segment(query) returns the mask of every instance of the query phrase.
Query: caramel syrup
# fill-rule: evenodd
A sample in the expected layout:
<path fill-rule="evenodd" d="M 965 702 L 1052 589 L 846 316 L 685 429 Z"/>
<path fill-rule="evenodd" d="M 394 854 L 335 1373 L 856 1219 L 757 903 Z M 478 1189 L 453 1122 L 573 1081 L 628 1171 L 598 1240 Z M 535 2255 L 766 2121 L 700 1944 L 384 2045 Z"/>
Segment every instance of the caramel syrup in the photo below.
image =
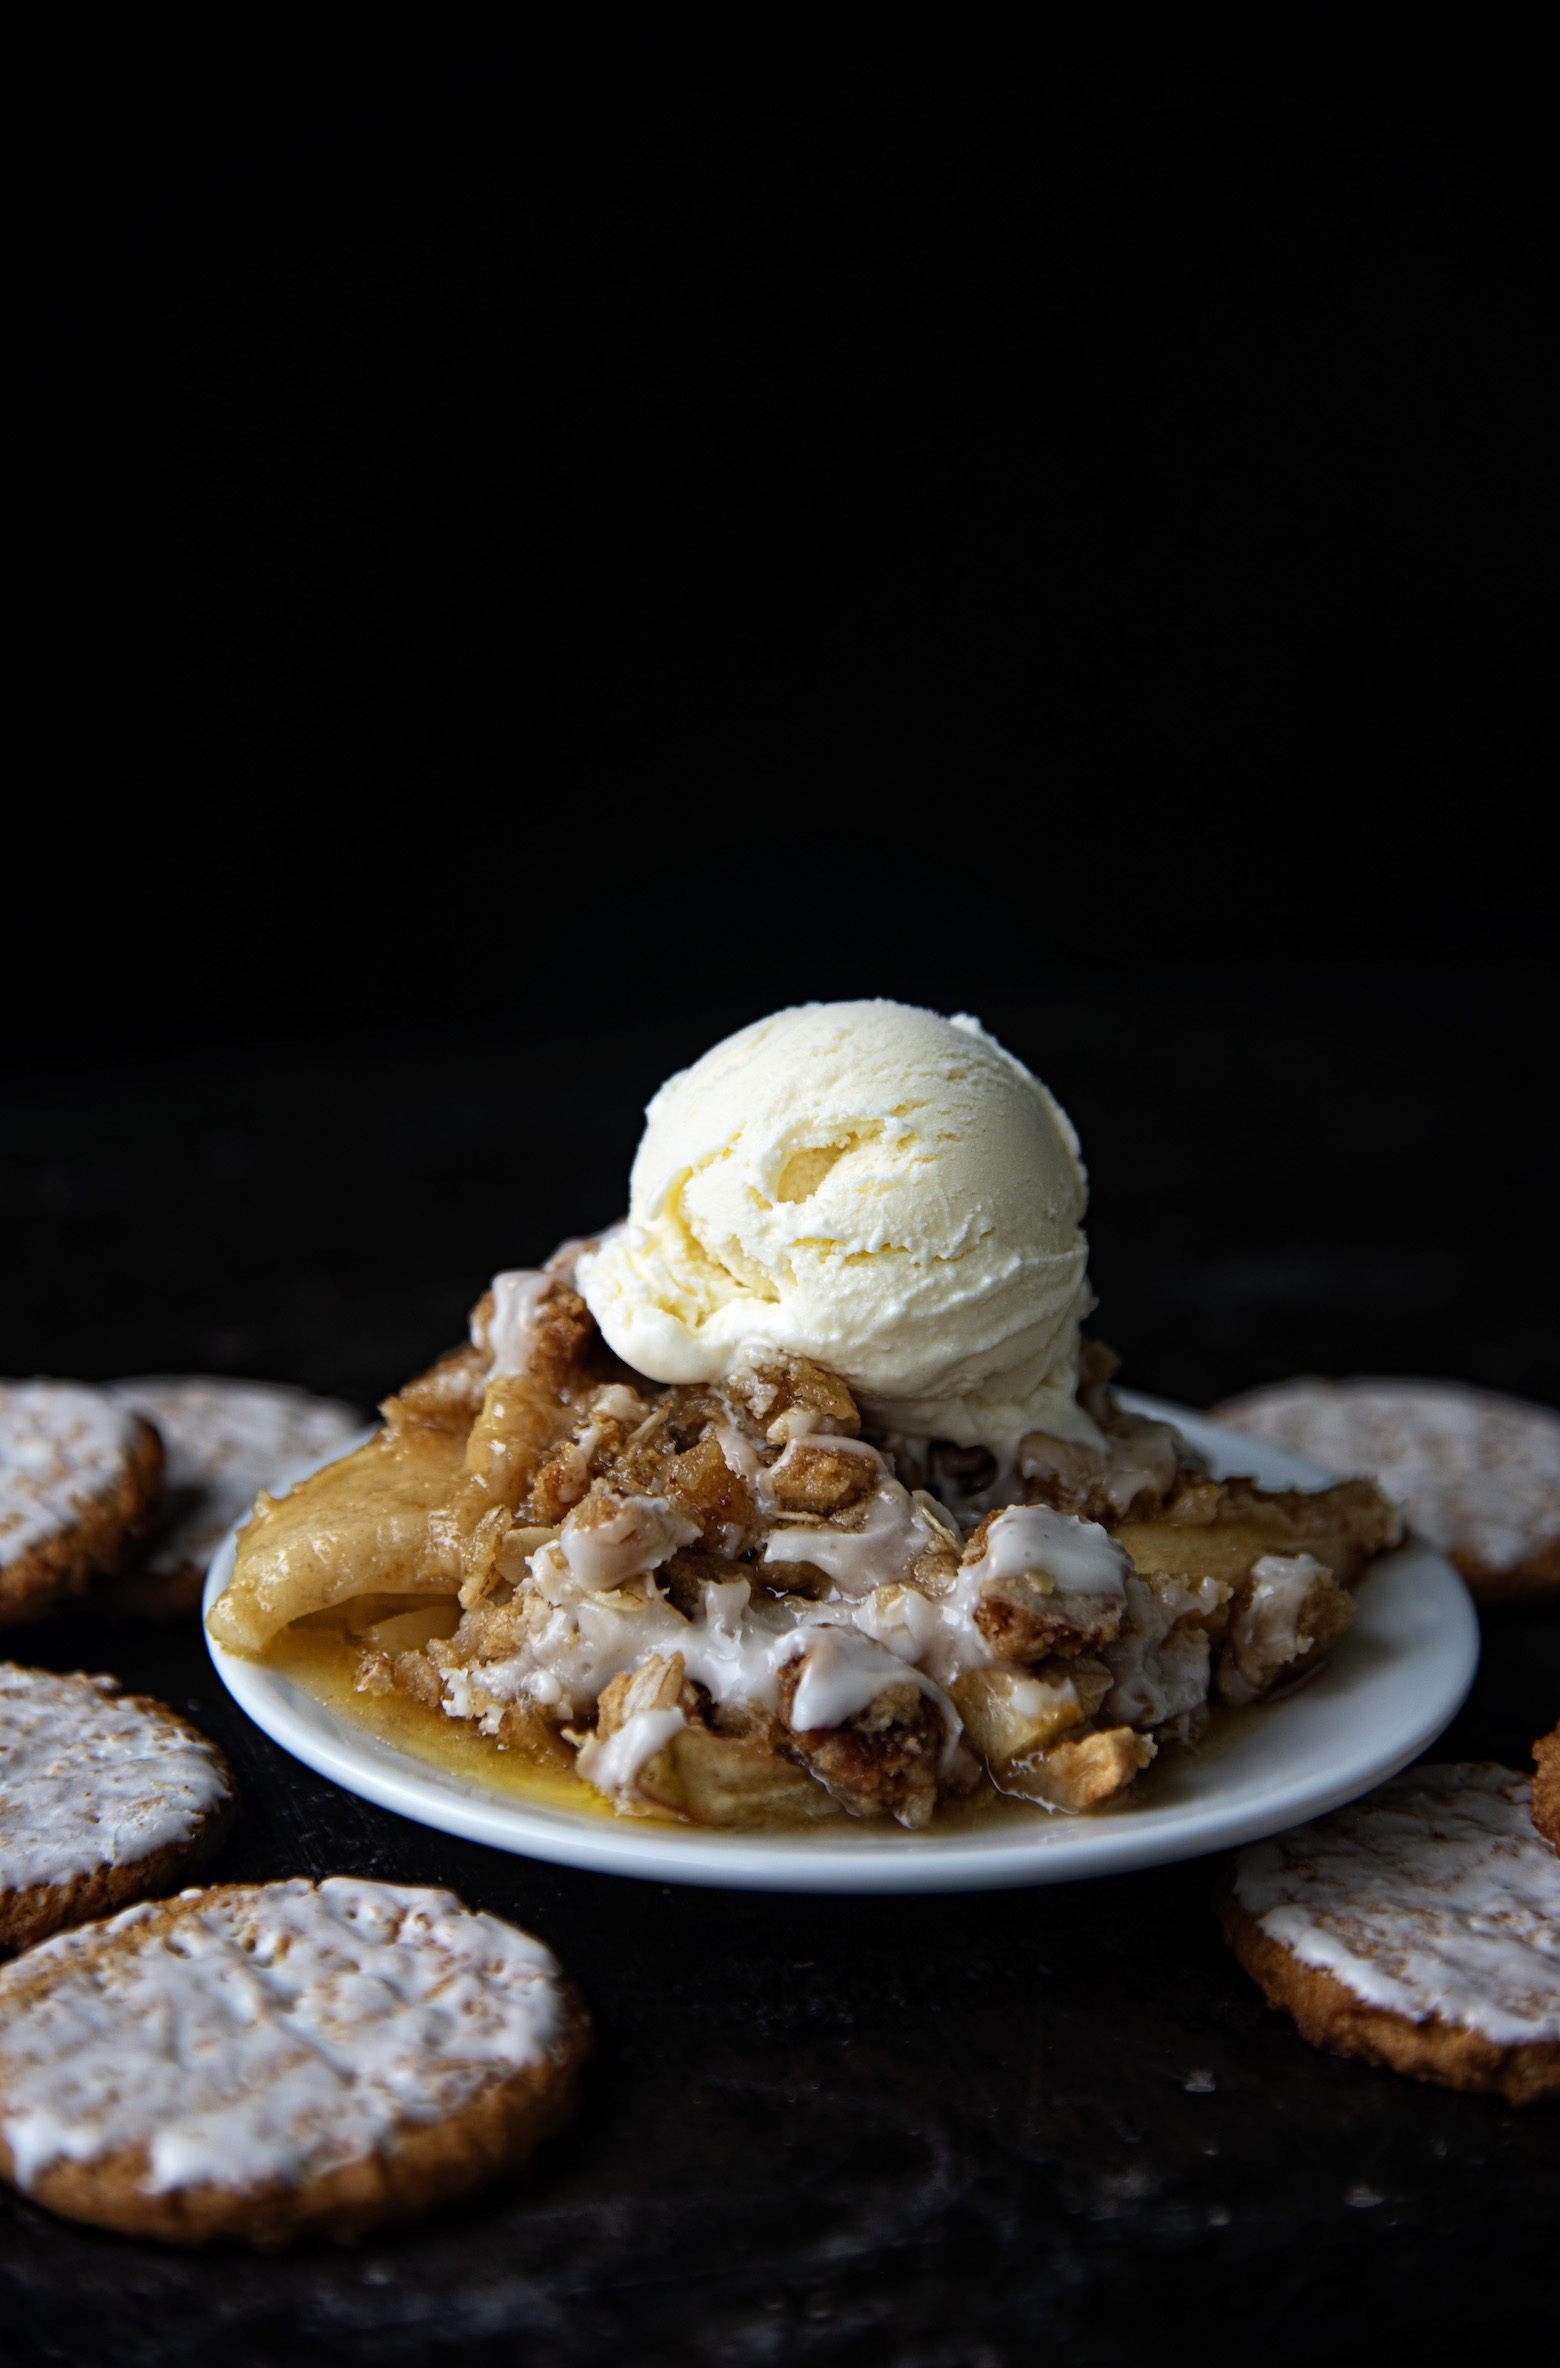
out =
<path fill-rule="evenodd" d="M 335 1713 L 413 1759 L 476 1788 L 539 1807 L 608 1819 L 617 1815 L 610 1802 L 570 1770 L 547 1765 L 534 1754 L 481 1735 L 473 1722 L 453 1719 L 400 1691 L 384 1694 L 357 1692 L 355 1680 L 366 1642 L 343 1624 L 301 1624 L 281 1631 L 262 1656 L 265 1662 Z M 998 1792 L 985 1780 L 970 1797 L 941 1803 L 927 1832 L 952 1833 L 978 1827 L 1028 1825 L 1050 1815 L 1038 1804 Z M 1127 1815 L 1150 1799 L 1182 1758 L 1186 1747 L 1170 1746 L 1120 1796 L 1088 1814 L 1090 1818 Z M 1200 1760 L 1218 1756 L 1263 1716 L 1266 1704 L 1236 1711 L 1215 1705 L 1208 1729 L 1186 1755 Z M 651 1811 L 646 1822 L 677 1825 L 686 1822 L 666 1812 Z M 873 1831 L 872 1821 L 855 1821 L 865 1835 Z"/>
<path fill-rule="evenodd" d="M 337 1714 L 411 1758 L 470 1785 L 536 1806 L 609 1819 L 615 1814 L 608 1800 L 571 1771 L 545 1765 L 534 1755 L 480 1734 L 472 1721 L 455 1720 L 404 1693 L 376 1694 L 356 1691 L 356 1677 L 365 1642 L 340 1628 L 292 1628 L 283 1630 L 265 1651 L 264 1662 Z"/>

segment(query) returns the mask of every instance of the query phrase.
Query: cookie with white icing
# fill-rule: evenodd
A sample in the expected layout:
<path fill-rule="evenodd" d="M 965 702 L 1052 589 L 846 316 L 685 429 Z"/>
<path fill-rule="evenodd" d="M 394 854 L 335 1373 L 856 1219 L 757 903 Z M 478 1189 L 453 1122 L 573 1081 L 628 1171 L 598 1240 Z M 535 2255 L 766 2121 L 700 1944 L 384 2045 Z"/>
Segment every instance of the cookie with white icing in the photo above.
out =
<path fill-rule="evenodd" d="M 156 1429 L 138 1414 L 85 1385 L 37 1379 L 0 1382 L 0 1626 L 36 1619 L 85 1589 L 94 1576 L 116 1568 L 151 1516 L 160 1485 L 164 1455 Z"/>
<path fill-rule="evenodd" d="M 1368 1473 L 1406 1510 L 1414 1529 L 1448 1556 L 1463 1575 L 1481 1608 L 1533 1607 L 1560 1598 L 1560 1412 L 1471 1387 L 1419 1381 L 1299 1379 L 1249 1393 L 1213 1409 L 1221 1424 L 1301 1453 L 1339 1474 Z"/>
<path fill-rule="evenodd" d="M 103 1583 L 98 1592 L 106 1608 L 155 1619 L 196 1615 L 209 1562 L 229 1530 L 244 1518 L 258 1493 L 333 1451 L 362 1426 L 362 1416 L 350 1406 L 280 1385 L 205 1376 L 146 1376 L 106 1384 L 106 1394 L 120 1407 L 152 1424 L 161 1436 L 166 1458 L 163 1496 L 154 1529 L 130 1566 Z"/>
<path fill-rule="evenodd" d="M 25 1948 L 53 1933 L 170 1889 L 214 1853 L 238 1814 L 238 1796 L 230 1767 L 220 1749 L 165 1706 L 149 1698 L 125 1695 L 112 1676 L 62 1675 L 0 1662 L 0 1951 Z"/>
<path fill-rule="evenodd" d="M 345 2238 L 420 2216 L 516 2170 L 567 2117 L 589 2033 L 583 2010 L 546 1947 L 509 1923 L 467 1910 L 450 1892 L 336 1878 L 196 1890 L 57 1937 L 0 1972 L 0 2173 L 34 2200 L 68 2216 L 139 2236 L 193 2244 L 228 2237 L 271 2246 L 308 2234 Z"/>
<path fill-rule="evenodd" d="M 1560 1726 L 1534 1742 L 1533 1748 L 1536 1770 L 1532 1785 L 1532 1816 L 1535 1827 L 1550 1843 L 1560 1848 Z"/>
<path fill-rule="evenodd" d="M 1560 2095 L 1560 1858 L 1531 1822 L 1528 1783 L 1514 1771 L 1489 1763 L 1415 1766 L 1359 1802 L 1239 1853 L 1221 1880 L 1215 1898 L 1227 1941 L 1274 2005 L 1288 2012 L 1310 2044 L 1460 2090 L 1497 2092 L 1517 2104 Z"/>

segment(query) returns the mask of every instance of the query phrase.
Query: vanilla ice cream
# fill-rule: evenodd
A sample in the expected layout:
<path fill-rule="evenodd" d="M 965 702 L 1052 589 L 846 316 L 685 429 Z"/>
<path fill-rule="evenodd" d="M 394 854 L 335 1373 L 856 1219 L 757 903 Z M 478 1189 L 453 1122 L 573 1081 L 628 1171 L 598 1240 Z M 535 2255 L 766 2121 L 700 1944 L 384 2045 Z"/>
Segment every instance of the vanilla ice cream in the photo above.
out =
<path fill-rule="evenodd" d="M 881 1000 L 800 1006 L 743 1028 L 665 1084 L 652 1101 L 632 1173 L 629 1217 L 578 1263 L 579 1286 L 612 1348 L 658 1382 L 715 1382 L 749 1343 L 807 1355 L 841 1374 L 869 1415 L 889 1431 L 1006 1451 L 1028 1430 L 1094 1440 L 1097 1432 L 1075 1400 L 1079 1321 L 1092 1304 L 1086 1274 L 1086 1178 L 1074 1129 L 1046 1088 L 976 1022 Z"/>

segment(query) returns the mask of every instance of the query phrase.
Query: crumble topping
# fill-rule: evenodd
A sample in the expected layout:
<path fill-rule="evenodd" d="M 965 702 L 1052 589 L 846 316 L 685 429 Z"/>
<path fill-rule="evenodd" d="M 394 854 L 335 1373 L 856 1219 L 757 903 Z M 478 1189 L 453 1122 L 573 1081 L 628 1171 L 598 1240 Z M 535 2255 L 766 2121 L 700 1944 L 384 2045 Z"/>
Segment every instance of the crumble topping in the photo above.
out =
<path fill-rule="evenodd" d="M 1121 1791 L 1165 1739 L 1193 1736 L 1212 1692 L 1244 1702 L 1309 1672 L 1353 1617 L 1346 1587 L 1397 1534 L 1396 1515 L 1368 1481 L 1308 1495 L 1213 1480 L 1171 1426 L 1126 1414 L 1110 1394 L 1111 1354 L 1085 1344 L 1080 1395 L 1102 1446 L 1032 1432 L 1009 1454 L 863 1433 L 861 1410 L 840 1376 L 804 1357 L 751 1347 L 718 1384 L 653 1384 L 614 1358 L 563 1270 L 500 1275 L 472 1315 L 471 1339 L 390 1400 L 375 1440 L 279 1499 L 260 1498 L 210 1629 L 228 1648 L 257 1653 L 293 1619 L 329 1619 L 366 1594 L 389 1599 L 365 1638 L 359 1688 L 404 1693 L 585 1778 L 625 1814 L 669 1813 L 709 1824 L 775 1823 L 845 1813 L 924 1826 L 939 1803 L 986 1783 L 1055 1811 L 1082 1811 Z"/>

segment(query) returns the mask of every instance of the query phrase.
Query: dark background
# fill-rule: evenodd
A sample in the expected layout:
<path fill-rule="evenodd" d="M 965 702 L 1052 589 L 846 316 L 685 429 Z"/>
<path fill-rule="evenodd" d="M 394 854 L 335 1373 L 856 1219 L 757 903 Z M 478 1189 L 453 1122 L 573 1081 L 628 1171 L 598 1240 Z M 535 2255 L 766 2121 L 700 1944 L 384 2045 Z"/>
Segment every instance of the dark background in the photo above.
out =
<path fill-rule="evenodd" d="M 1097 1320 L 1137 1384 L 1196 1404 L 1292 1371 L 1436 1373 L 1557 1403 L 1550 858 L 1538 636 L 1549 589 L 1547 102 L 1535 16 L 1441 53 L 1276 35 L 1270 54 L 1024 45 L 950 24 L 690 39 L 588 24 L 571 47 L 446 11 L 405 28 L 272 10 L 55 11 L 6 50 L 8 1014 L 0 1169 L 6 1371 L 257 1373 L 372 1402 L 452 1339 L 489 1274 L 617 1212 L 647 1093 L 724 1031 L 790 999 L 880 992 L 979 1013 L 1064 1099 L 1091 1160 Z M 882 2362 L 908 2368 L 1006 2368 L 1040 2338 L 1104 2360 L 1223 2294 L 1268 2356 L 1292 2357 L 1380 2308 L 1404 2331 L 1527 2325 L 1553 2216 L 1550 2127 L 1309 2056 L 1221 1956 L 1199 1867 L 1027 1899 L 829 1906 L 652 1894 L 455 1847 L 340 1797 L 269 1752 L 211 1685 L 196 1642 L 68 1623 L 34 1634 L 40 1658 L 105 1665 L 192 1705 L 241 1760 L 251 1817 L 223 1873 L 366 1870 L 448 1880 L 553 1939 L 597 2006 L 605 2051 L 587 2122 L 538 2187 L 373 2259 L 249 2268 L 172 2262 L 15 2212 L 0 2253 L 38 2357 L 249 2358 L 510 2356 L 526 2334 L 553 2360 Z M 1560 1639 L 1534 1621 L 1493 1633 L 1481 1687 L 1448 1747 L 1516 1759 L 1560 1708 Z"/>

